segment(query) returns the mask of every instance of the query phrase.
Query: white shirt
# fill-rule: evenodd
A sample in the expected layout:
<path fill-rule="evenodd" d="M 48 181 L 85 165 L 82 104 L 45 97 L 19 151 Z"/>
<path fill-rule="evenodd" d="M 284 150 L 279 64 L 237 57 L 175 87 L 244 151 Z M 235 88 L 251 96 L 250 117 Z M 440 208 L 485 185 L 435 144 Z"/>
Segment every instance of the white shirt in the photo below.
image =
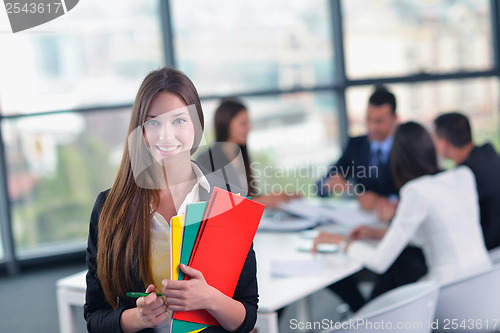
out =
<path fill-rule="evenodd" d="M 469 168 L 462 166 L 431 176 L 424 176 L 409 182 L 402 187 L 400 193 L 401 199 L 393 220 L 387 232 L 383 238 L 376 246 L 362 241 L 353 241 L 348 250 L 348 255 L 360 259 L 366 267 L 375 272 L 382 273 L 386 271 L 410 241 L 416 245 L 421 247 L 424 253 L 428 268 L 428 275 L 424 278 L 436 280 L 442 283 L 448 282 L 491 267 L 492 265 L 485 246 L 482 231 L 479 220 L 479 208 L 474 175 Z"/>
<path fill-rule="evenodd" d="M 162 288 L 161 281 L 166 278 L 170 278 L 170 226 L 162 215 L 157 212 L 155 212 L 151 220 L 151 266 L 156 288 Z M 199 187 L 203 186 L 209 193 L 210 189 L 210 185 L 208 181 L 197 165 L 192 162 L 191 165 L 197 181 L 182 203 L 177 211 L 177 215 L 184 214 L 188 205 L 200 201 L 199 192 Z"/>

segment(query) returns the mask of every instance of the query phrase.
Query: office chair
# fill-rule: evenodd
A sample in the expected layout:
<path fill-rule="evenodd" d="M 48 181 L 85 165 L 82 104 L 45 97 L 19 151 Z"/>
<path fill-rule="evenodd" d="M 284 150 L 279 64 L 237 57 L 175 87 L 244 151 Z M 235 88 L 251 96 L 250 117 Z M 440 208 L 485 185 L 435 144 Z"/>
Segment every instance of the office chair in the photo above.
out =
<path fill-rule="evenodd" d="M 500 246 L 489 251 L 489 255 L 491 260 L 493 264 L 500 264 Z"/>
<path fill-rule="evenodd" d="M 439 323 L 439 327 L 435 327 L 435 332 L 498 332 L 500 328 L 500 265 L 496 265 L 491 269 L 482 272 L 441 286 L 438 303 L 436 310 L 436 319 Z"/>
<path fill-rule="evenodd" d="M 386 331 L 403 332 L 430 332 L 431 321 L 433 321 L 439 292 L 439 285 L 432 281 L 425 281 L 408 284 L 394 289 L 372 300 L 357 312 L 347 321 L 335 323 L 331 328 L 323 333 L 336 332 L 382 332 Z"/>

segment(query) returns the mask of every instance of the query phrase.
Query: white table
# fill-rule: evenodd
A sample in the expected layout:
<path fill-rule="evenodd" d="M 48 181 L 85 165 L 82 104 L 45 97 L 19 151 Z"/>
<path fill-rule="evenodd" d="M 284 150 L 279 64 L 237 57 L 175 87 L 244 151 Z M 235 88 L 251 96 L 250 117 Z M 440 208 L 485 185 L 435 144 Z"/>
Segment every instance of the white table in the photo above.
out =
<path fill-rule="evenodd" d="M 83 271 L 61 279 L 56 282 L 57 290 L 58 314 L 59 319 L 60 333 L 75 333 L 79 332 L 77 324 L 78 320 L 77 316 L 82 312 L 76 312 L 76 307 L 83 307 L 85 300 L 86 281 L 85 277 L 87 271 Z"/>
<path fill-rule="evenodd" d="M 254 242 L 254 247 L 257 259 L 259 298 L 259 306 L 257 322 L 256 326 L 260 333 L 278 333 L 277 310 L 305 298 L 327 286 L 359 271 L 363 267 L 360 263 L 340 253 L 328 254 L 315 254 L 297 251 L 298 246 L 305 241 L 298 232 L 257 232 Z M 57 281 L 58 308 L 61 333 L 72 333 L 77 332 L 77 319 L 74 307 L 82 307 L 85 301 L 85 290 L 86 286 L 85 277 L 86 272 L 80 272 Z M 316 276 L 280 278 L 271 276 L 271 264 L 273 260 L 312 260 L 316 258 L 320 260 L 322 264 L 321 274 Z M 353 209 L 353 203 L 338 201 L 334 203 L 337 210 L 343 206 Z M 316 204 L 319 201 L 310 201 Z"/>
<path fill-rule="evenodd" d="M 260 332 L 274 333 L 278 332 L 277 310 L 300 300 L 304 300 L 308 296 L 321 289 L 361 270 L 362 265 L 340 253 L 328 254 L 316 254 L 301 252 L 296 250 L 304 240 L 296 233 L 278 233 L 258 232 L 254 244 L 257 260 L 257 270 L 259 290 L 259 306 L 257 322 L 256 326 Z M 312 260 L 319 259 L 322 264 L 321 274 L 316 276 L 292 277 L 281 278 L 271 276 L 271 265 L 273 260 Z"/>
<path fill-rule="evenodd" d="M 341 254 L 314 254 L 295 251 L 302 240 L 297 233 L 280 233 L 258 232 L 255 238 L 254 246 L 256 253 L 258 266 L 259 302 L 258 320 L 256 326 L 260 332 L 278 333 L 278 324 L 276 310 L 302 299 L 311 294 L 360 270 L 362 266 L 358 263 Z M 85 291 L 86 285 L 85 278 L 86 270 L 61 279 L 57 281 L 57 292 L 59 319 L 61 333 L 73 333 L 78 331 L 77 325 L 78 321 L 76 307 L 82 307 L 85 301 Z M 315 255 L 323 264 L 321 275 L 316 276 L 279 278 L 270 276 L 271 262 L 275 260 L 305 260 L 312 259 Z"/>

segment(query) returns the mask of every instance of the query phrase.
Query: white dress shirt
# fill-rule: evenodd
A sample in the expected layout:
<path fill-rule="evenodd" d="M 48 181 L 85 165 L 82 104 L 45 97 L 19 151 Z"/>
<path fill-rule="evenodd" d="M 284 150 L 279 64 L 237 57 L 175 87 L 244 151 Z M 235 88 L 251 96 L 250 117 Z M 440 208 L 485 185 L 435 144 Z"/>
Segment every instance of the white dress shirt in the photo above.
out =
<path fill-rule="evenodd" d="M 151 224 L 151 265 L 155 287 L 160 290 L 163 288 L 161 281 L 166 278 L 170 278 L 170 225 L 160 213 L 156 212 L 152 215 Z M 208 193 L 210 190 L 210 185 L 208 181 L 197 165 L 191 162 L 193 171 L 197 179 L 197 181 L 182 203 L 177 211 L 177 215 L 185 214 L 187 205 L 200 201 L 199 192 L 199 187 L 201 186 L 205 188 Z"/>
<path fill-rule="evenodd" d="M 469 168 L 462 166 L 433 175 L 422 176 L 405 184 L 400 191 L 400 201 L 395 216 L 383 239 L 376 245 L 361 241 L 353 241 L 348 250 L 348 255 L 360 259 L 367 268 L 378 273 L 383 273 L 389 268 L 410 241 L 414 244 L 421 247 L 424 253 L 428 268 L 428 273 L 425 279 L 431 279 L 444 283 L 490 268 L 492 265 L 485 247 L 482 231 L 479 220 L 479 208 L 474 175 Z"/>

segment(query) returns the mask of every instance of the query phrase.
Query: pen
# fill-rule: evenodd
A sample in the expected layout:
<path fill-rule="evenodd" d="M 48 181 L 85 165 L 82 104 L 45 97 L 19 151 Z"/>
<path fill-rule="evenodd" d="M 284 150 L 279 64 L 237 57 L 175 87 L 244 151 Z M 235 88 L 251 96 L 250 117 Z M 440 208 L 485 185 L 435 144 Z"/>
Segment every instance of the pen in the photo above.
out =
<path fill-rule="evenodd" d="M 149 293 L 135 292 L 128 292 L 126 293 L 127 297 L 144 297 L 149 295 Z M 162 294 L 160 293 L 156 293 L 157 296 L 162 296 Z"/>

